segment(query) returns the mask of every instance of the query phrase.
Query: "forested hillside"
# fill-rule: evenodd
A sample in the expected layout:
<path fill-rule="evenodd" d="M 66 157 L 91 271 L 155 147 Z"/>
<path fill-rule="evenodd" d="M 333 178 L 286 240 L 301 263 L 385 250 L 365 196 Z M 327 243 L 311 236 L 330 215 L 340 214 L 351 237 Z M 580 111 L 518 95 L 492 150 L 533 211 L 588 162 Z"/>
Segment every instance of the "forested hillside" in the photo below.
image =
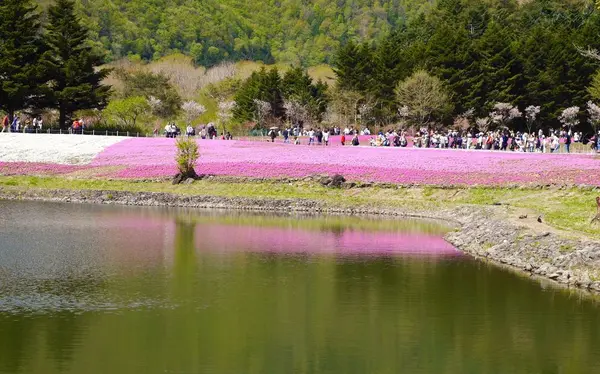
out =
<path fill-rule="evenodd" d="M 351 39 L 365 40 L 376 39 L 405 22 L 408 17 L 429 8 L 434 0 L 277 0 L 77 0 L 77 4 L 94 41 L 107 52 L 109 60 L 115 60 L 128 55 L 137 55 L 146 61 L 177 52 L 182 52 L 192 56 L 197 64 L 210 66 L 224 60 L 259 60 L 267 63 L 278 62 L 287 62 L 309 66 L 324 62 L 330 62 L 334 53 L 341 44 Z M 46 0 L 36 0 L 44 7 L 52 1 Z"/>

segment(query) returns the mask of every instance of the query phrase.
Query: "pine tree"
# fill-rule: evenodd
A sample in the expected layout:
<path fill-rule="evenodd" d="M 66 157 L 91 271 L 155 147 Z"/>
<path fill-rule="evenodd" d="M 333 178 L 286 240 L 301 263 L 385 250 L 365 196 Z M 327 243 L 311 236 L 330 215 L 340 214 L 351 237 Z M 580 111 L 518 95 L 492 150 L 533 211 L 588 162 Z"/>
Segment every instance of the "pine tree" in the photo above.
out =
<path fill-rule="evenodd" d="M 105 108 L 110 94 L 110 86 L 102 85 L 102 81 L 109 73 L 109 69 L 96 69 L 103 64 L 103 57 L 94 51 L 88 41 L 88 30 L 83 26 L 75 13 L 73 0 L 58 0 L 49 9 L 49 22 L 45 39 L 49 50 L 44 54 L 43 59 L 46 66 L 52 92 L 50 96 L 52 106 L 59 109 L 59 123 L 61 127 L 66 127 L 74 111 L 82 109 Z"/>
<path fill-rule="evenodd" d="M 39 35 L 40 24 L 36 6 L 31 4 L 30 0 L 3 0 L 0 5 L 0 110 L 6 111 L 12 121 L 15 111 L 29 108 L 39 96 L 41 87 L 41 67 L 39 61 L 42 45 Z"/>

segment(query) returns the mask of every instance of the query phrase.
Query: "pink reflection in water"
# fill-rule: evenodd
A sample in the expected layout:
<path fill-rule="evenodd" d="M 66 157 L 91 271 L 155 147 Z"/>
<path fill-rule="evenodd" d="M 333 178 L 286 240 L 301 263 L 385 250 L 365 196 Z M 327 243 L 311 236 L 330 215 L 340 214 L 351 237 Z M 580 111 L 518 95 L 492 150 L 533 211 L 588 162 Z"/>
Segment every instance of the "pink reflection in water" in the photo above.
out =
<path fill-rule="evenodd" d="M 322 231 L 312 231 L 282 228 L 243 226 L 215 225 L 198 225 L 195 234 L 196 247 L 202 250 L 221 252 L 245 251 L 249 252 L 294 253 L 329 254 L 360 255 L 364 254 L 373 255 L 416 255 L 439 256 L 456 256 L 462 254 L 441 237 L 427 234 L 357 231 L 349 229 L 340 232 Z"/>

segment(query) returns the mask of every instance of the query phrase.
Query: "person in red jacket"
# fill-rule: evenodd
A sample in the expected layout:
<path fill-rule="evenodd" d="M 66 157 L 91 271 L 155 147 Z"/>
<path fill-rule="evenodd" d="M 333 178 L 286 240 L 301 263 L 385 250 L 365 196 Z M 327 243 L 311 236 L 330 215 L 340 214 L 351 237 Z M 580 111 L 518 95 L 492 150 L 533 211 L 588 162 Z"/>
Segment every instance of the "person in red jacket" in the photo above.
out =
<path fill-rule="evenodd" d="M 1 132 L 9 131 L 9 120 L 8 115 L 5 115 L 2 122 L 2 130 Z"/>

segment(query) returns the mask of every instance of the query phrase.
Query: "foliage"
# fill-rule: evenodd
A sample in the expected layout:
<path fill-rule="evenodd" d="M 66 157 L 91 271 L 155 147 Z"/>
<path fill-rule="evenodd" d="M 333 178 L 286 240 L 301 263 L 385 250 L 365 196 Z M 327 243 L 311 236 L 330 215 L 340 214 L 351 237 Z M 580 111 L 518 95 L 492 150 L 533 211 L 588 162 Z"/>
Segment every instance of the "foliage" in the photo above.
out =
<path fill-rule="evenodd" d="M 176 157 L 176 161 L 179 172 L 182 176 L 189 177 L 196 177 L 195 167 L 199 157 L 199 153 L 198 146 L 196 142 L 193 138 L 186 137 L 182 137 L 177 140 L 176 144 L 177 150 Z"/>
<path fill-rule="evenodd" d="M 588 88 L 588 92 L 592 98 L 597 100 L 600 99 L 600 71 L 598 71 L 593 77 L 590 85 Z"/>
<path fill-rule="evenodd" d="M 150 106 L 146 98 L 141 96 L 135 96 L 122 99 L 112 100 L 108 105 L 104 112 L 105 115 L 113 119 L 121 125 L 124 126 L 130 126 L 135 127 L 138 119 L 150 110 Z"/>
<path fill-rule="evenodd" d="M 597 69 L 595 60 L 582 56 L 577 46 L 600 47 L 600 12 L 590 6 L 589 2 L 549 0 L 527 1 L 440 0 L 428 11 L 417 15 L 379 39 L 369 39 L 361 43 L 354 40 L 347 41 L 339 48 L 333 61 L 339 87 L 344 90 L 357 92 L 364 97 L 372 96 L 377 105 L 377 122 L 387 117 L 399 117 L 396 104 L 391 103 L 394 88 L 414 72 L 423 69 L 442 80 L 448 89 L 454 106 L 451 119 L 470 108 L 474 108 L 477 118 L 487 116 L 496 102 L 509 102 L 518 107 L 540 106 L 539 122 L 546 127 L 555 127 L 563 109 L 572 105 L 582 106 L 591 98 L 588 88 Z M 510 124 L 516 128 L 526 122 L 517 120 Z"/>
<path fill-rule="evenodd" d="M 396 95 L 398 103 L 401 107 L 401 111 L 408 120 L 410 124 L 416 127 L 427 126 L 434 126 L 436 122 L 440 122 L 452 109 L 450 98 L 440 79 L 430 75 L 425 70 L 419 70 L 405 80 L 400 82 L 396 90 Z"/>
<path fill-rule="evenodd" d="M 320 121 L 327 108 L 328 101 L 327 86 L 321 82 L 313 83 L 312 78 L 300 68 L 288 70 L 282 79 L 277 68 L 267 70 L 263 68 L 259 71 L 252 73 L 248 79 L 244 81 L 234 96 L 236 105 L 233 111 L 234 119 L 241 122 L 253 121 L 257 122 L 260 128 L 264 128 L 271 119 L 279 122 L 289 119 L 284 102 L 288 101 L 288 109 L 296 109 L 300 106 L 307 112 L 302 121 Z M 297 120 L 296 113 L 289 113 Z M 291 102 L 297 103 L 291 106 Z"/>
<path fill-rule="evenodd" d="M 410 17 L 429 7 L 429 3 L 421 0 L 380 0 L 375 3 L 369 0 L 343 0 L 336 2 L 321 0 L 310 1 L 294 0 L 271 1 L 203 0 L 170 1 L 166 0 L 77 0 L 78 7 L 87 24 L 93 31 L 92 35 L 96 46 L 103 49 L 112 60 L 132 55 L 147 61 L 177 52 L 184 53 L 192 57 L 195 63 L 206 66 L 216 65 L 222 61 L 237 60 L 251 60 L 271 63 L 276 61 L 308 66 L 330 61 L 335 50 L 346 40 L 378 38 Z M 48 0 L 36 0 L 42 4 Z"/>
<path fill-rule="evenodd" d="M 88 32 L 76 15 L 74 9 L 74 2 L 70 0 L 58 0 L 48 9 L 49 22 L 46 26 L 47 33 L 45 37 L 47 49 L 42 58 L 44 64 L 47 70 L 51 90 L 49 96 L 53 106 L 59 108 L 59 125 L 64 128 L 68 126 L 73 112 L 82 109 L 96 108 L 101 109 L 105 107 L 110 93 L 110 86 L 102 85 L 102 81 L 109 73 L 109 69 L 97 69 L 103 62 L 103 56 L 94 51 L 87 41 Z"/>
<path fill-rule="evenodd" d="M 43 49 L 43 43 L 40 30 L 40 18 L 35 5 L 27 0 L 3 0 L 0 5 L 0 110 L 7 112 L 11 119 L 16 111 L 31 108 L 44 90 L 43 70 L 39 62 L 39 57 Z"/>
<path fill-rule="evenodd" d="M 128 72 L 120 69 L 117 73 L 124 83 L 123 93 L 123 97 L 137 97 L 141 96 L 151 100 L 155 114 L 162 118 L 171 118 L 177 115 L 182 104 L 182 100 L 177 91 L 170 82 L 168 77 L 161 73 L 155 73 L 144 71 L 140 71 Z"/>

